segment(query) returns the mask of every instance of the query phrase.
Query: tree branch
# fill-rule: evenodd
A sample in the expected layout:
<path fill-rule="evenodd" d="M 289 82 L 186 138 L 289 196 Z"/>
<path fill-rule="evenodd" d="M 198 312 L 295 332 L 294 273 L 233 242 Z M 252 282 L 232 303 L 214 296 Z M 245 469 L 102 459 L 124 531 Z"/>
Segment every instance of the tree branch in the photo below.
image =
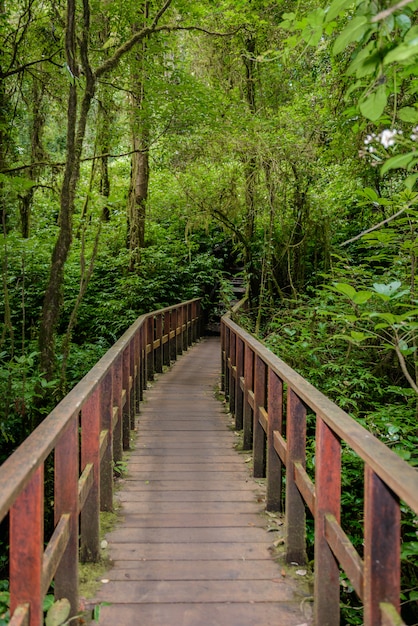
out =
<path fill-rule="evenodd" d="M 414 1 L 415 0 L 401 0 L 400 2 L 391 7 L 380 12 L 371 19 L 372 24 L 373 23 L 384 20 L 385 19 L 391 15 L 397 10 L 400 9 Z"/>
<path fill-rule="evenodd" d="M 365 235 L 376 230 L 382 226 L 388 223 L 403 213 L 409 206 L 404 207 L 396 213 L 375 225 L 356 236 L 340 244 L 341 247 L 345 246 L 359 239 Z"/>

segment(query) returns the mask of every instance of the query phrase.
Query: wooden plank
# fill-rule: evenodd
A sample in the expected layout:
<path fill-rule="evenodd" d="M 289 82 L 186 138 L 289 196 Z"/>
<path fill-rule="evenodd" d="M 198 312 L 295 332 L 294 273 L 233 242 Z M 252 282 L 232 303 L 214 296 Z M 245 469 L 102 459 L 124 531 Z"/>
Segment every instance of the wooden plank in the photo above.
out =
<path fill-rule="evenodd" d="M 43 559 L 42 590 L 42 594 L 46 595 L 59 564 L 70 539 L 70 528 L 71 516 L 68 514 L 63 514 L 52 535 L 44 552 Z"/>
<path fill-rule="evenodd" d="M 228 604 L 227 603 L 193 604 L 186 602 L 179 604 L 140 604 L 116 604 L 102 607 L 100 614 L 100 625 L 105 626 L 115 626 L 115 624 L 134 624 L 139 620 L 147 626 L 160 626 L 167 624 L 190 626 L 262 626 L 294 626 L 300 624 L 303 617 L 300 610 L 300 603 L 287 604 L 282 603 L 279 609 L 274 605 L 267 603 L 250 604 L 249 602 L 240 603 L 236 602 Z M 278 622 L 278 612 L 280 612 L 280 622 Z"/>
<path fill-rule="evenodd" d="M 265 499 L 265 486 L 255 483 L 245 462 L 248 455 L 238 454 L 233 448 L 238 437 L 229 431 L 230 421 L 212 394 L 218 358 L 217 350 L 207 352 L 203 343 L 184 354 L 161 380 L 157 380 L 147 396 L 138 426 L 138 440 L 130 459 L 127 478 L 118 494 L 123 523 L 107 535 L 109 555 L 115 566 L 102 577 L 107 581 L 94 600 L 112 603 L 119 610 L 100 614 L 100 624 L 106 624 L 108 618 L 117 623 L 171 624 L 217 626 L 267 625 L 296 626 L 304 622 L 299 595 L 295 595 L 298 585 L 292 577 L 282 576 L 281 569 L 272 558 L 273 543 L 281 536 L 281 526 L 269 533 L 265 527 L 274 525 L 274 520 L 261 515 Z M 217 606 L 214 622 L 212 608 Z M 192 379 L 193 391 L 189 392 Z"/>

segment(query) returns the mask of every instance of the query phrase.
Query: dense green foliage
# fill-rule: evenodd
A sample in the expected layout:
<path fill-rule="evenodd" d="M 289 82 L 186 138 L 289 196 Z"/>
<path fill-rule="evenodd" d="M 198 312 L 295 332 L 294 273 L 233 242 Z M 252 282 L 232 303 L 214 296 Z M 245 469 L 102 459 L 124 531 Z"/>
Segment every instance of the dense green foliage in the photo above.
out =
<path fill-rule="evenodd" d="M 418 306 L 416 289 L 417 245 L 418 35 L 416 0 L 391 7 L 369 0 L 334 0 L 317 7 L 307 0 L 298 3 L 263 0 L 109 2 L 64 0 L 0 0 L 0 197 L 3 291 L 0 338 L 0 462 L 4 459 L 142 312 L 201 295 L 208 310 L 222 299 L 227 278 L 239 269 L 248 286 L 249 316 L 243 320 L 271 348 L 410 463 L 417 465 Z M 405 509 L 403 542 L 405 619 L 418 623 L 417 520 Z M 353 512 L 348 531 L 357 545 L 362 515 L 358 460 L 345 451 L 345 510 Z M 355 610 L 347 613 L 347 623 L 362 623 Z M 342 580 L 344 595 L 352 596 Z"/>

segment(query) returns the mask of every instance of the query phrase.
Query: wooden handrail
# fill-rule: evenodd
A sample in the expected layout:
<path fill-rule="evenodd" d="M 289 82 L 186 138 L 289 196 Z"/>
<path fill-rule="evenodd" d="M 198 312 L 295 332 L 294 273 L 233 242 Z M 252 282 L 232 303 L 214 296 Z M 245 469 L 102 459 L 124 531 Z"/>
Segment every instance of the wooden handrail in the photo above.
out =
<path fill-rule="evenodd" d="M 237 325 L 226 315 L 221 321 L 222 363 L 223 385 L 237 428 L 243 428 L 245 449 L 254 448 L 254 476 L 267 476 L 267 510 L 281 510 L 283 481 L 282 468 L 286 467 L 285 504 L 286 532 L 286 557 L 288 561 L 301 563 L 305 560 L 306 540 L 305 510 L 309 508 L 315 520 L 314 587 L 314 610 L 316 626 L 335 626 L 339 624 L 340 567 L 345 571 L 364 606 L 364 626 L 398 626 L 403 623 L 399 616 L 400 610 L 400 499 L 418 515 L 418 471 L 403 460 L 252 336 Z M 361 558 L 344 531 L 340 516 L 341 484 L 341 447 L 343 441 L 364 461 L 364 554 Z M 306 471 L 307 411 L 315 414 L 315 480 L 311 479 Z"/>
<path fill-rule="evenodd" d="M 78 559 L 95 562 L 100 556 L 99 525 L 99 510 L 111 510 L 113 499 L 113 464 L 122 458 L 123 449 L 129 448 L 129 437 L 147 382 L 200 337 L 200 299 L 195 299 L 141 316 L 3 464 L 0 468 L 0 522 L 9 514 L 10 523 L 10 579 L 11 623 L 39 626 L 43 623 L 42 601 L 53 579 L 56 598 L 68 598 L 71 604 L 71 616 L 78 614 Z M 50 453 L 54 453 L 54 531 L 44 550 L 44 465 Z"/>

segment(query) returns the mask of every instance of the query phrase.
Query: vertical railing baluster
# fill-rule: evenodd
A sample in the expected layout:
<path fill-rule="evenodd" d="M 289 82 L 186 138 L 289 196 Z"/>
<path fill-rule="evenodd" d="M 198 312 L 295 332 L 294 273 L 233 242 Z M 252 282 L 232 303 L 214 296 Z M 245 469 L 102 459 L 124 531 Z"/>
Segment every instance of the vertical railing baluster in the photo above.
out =
<path fill-rule="evenodd" d="M 80 516 L 80 557 L 83 562 L 97 562 L 100 556 L 99 538 L 100 512 L 100 424 L 101 390 L 98 386 L 82 407 L 81 416 L 81 468 L 83 472 L 87 465 L 93 465 L 93 481 Z"/>
<path fill-rule="evenodd" d="M 187 351 L 188 349 L 188 309 L 187 305 L 183 305 L 181 306 L 182 316 L 182 345 L 183 351 Z"/>
<path fill-rule="evenodd" d="M 226 326 L 221 320 L 220 329 L 221 351 L 221 389 L 224 393 L 226 390 L 226 362 L 227 358 L 226 351 Z"/>
<path fill-rule="evenodd" d="M 117 419 L 113 431 L 113 459 L 115 463 L 122 460 L 123 456 L 123 428 L 122 389 L 122 376 L 123 372 L 122 363 L 122 355 L 119 355 L 112 366 L 112 389 L 113 405 L 114 409 L 117 409 Z"/>
<path fill-rule="evenodd" d="M 125 349 L 122 356 L 122 387 L 125 392 L 125 402 L 122 408 L 122 433 L 123 449 L 126 450 L 130 449 L 130 399 L 131 401 L 129 386 L 130 388 L 130 344 Z"/>
<path fill-rule="evenodd" d="M 270 511 L 282 511 L 282 462 L 274 448 L 274 432 L 277 431 L 282 435 L 283 427 L 283 382 L 271 368 L 269 368 L 268 375 L 268 423 L 267 446 L 267 495 L 266 508 Z"/>
<path fill-rule="evenodd" d="M 146 326 L 145 322 L 141 325 L 140 332 L 140 386 L 141 392 L 140 399 L 142 402 L 144 395 L 144 390 L 146 389 L 147 371 L 147 362 L 146 349 L 147 339 Z"/>
<path fill-rule="evenodd" d="M 175 361 L 177 358 L 177 309 L 171 309 L 170 312 L 170 357 L 171 361 Z"/>
<path fill-rule="evenodd" d="M 155 337 L 154 320 L 154 316 L 152 315 L 147 318 L 146 324 L 147 328 L 147 350 L 149 350 L 147 360 L 147 381 L 152 381 L 154 378 L 154 341 Z"/>
<path fill-rule="evenodd" d="M 177 355 L 181 355 L 183 351 L 182 346 L 183 345 L 182 340 L 182 323 L 183 325 L 182 311 L 180 307 L 176 307 L 176 353 Z"/>
<path fill-rule="evenodd" d="M 328 544 L 325 534 L 325 515 L 330 514 L 340 523 L 341 477 L 341 445 L 340 440 L 321 418 L 317 416 L 316 426 L 315 473 L 315 569 L 315 604 L 314 608 L 316 623 L 322 626 L 334 626 L 339 623 L 340 584 L 338 563 Z"/>
<path fill-rule="evenodd" d="M 286 427 L 287 449 L 286 490 L 286 528 L 287 532 L 286 551 L 286 560 L 289 562 L 304 563 L 306 559 L 305 530 L 305 518 L 306 518 L 304 501 L 295 483 L 294 463 L 299 462 L 305 467 L 306 430 L 306 407 L 297 395 L 289 387 L 287 395 L 287 412 Z"/>
<path fill-rule="evenodd" d="M 253 392 L 254 376 L 254 352 L 247 344 L 245 347 L 244 372 L 244 400 L 243 423 L 243 450 L 251 450 L 253 443 L 253 411 L 249 401 L 249 392 Z"/>
<path fill-rule="evenodd" d="M 55 476 L 54 485 L 54 524 L 57 525 L 63 514 L 69 514 L 69 540 L 55 574 L 54 583 L 55 599 L 67 598 L 71 605 L 70 617 L 77 615 L 79 610 L 78 573 L 79 527 L 78 494 L 79 462 L 79 424 L 78 413 L 71 420 L 67 428 L 62 434 L 55 448 L 54 472 Z"/>
<path fill-rule="evenodd" d="M 163 365 L 169 368 L 170 364 L 170 314 L 168 310 L 163 316 L 163 328 L 162 332 L 163 336 L 167 338 L 163 346 Z"/>
<path fill-rule="evenodd" d="M 155 352 L 155 373 L 162 373 L 163 369 L 163 323 L 162 314 L 160 313 L 155 316 L 155 336 L 156 340 L 160 342 L 158 347 Z"/>
<path fill-rule="evenodd" d="M 135 413 L 136 399 L 135 370 L 135 345 L 134 340 L 132 337 L 129 344 L 129 420 L 130 430 L 134 430 L 135 426 Z"/>
<path fill-rule="evenodd" d="M 225 396 L 227 400 L 229 397 L 230 387 L 229 389 L 230 381 L 230 340 L 231 332 L 229 327 L 225 327 L 224 343 L 225 349 L 225 373 L 224 378 L 225 390 Z"/>
<path fill-rule="evenodd" d="M 266 473 L 266 434 L 259 420 L 260 408 L 266 408 L 267 392 L 267 382 L 266 373 L 267 369 L 266 365 L 260 357 L 256 354 L 254 369 L 254 400 L 253 423 L 253 460 L 254 466 L 253 473 L 254 477 L 265 477 Z"/>
<path fill-rule="evenodd" d="M 133 339 L 134 363 L 134 372 L 135 380 L 134 378 L 135 413 L 139 415 L 140 409 L 140 403 L 142 399 L 142 392 L 141 369 L 141 329 L 138 329 Z"/>
<path fill-rule="evenodd" d="M 230 345 L 229 376 L 229 382 L 228 386 L 229 390 L 229 409 L 231 413 L 234 413 L 235 408 L 236 386 L 236 333 L 232 331 L 230 334 Z"/>
<path fill-rule="evenodd" d="M 367 464 L 365 470 L 365 517 L 364 540 L 364 616 L 364 626 L 380 626 L 381 618 L 380 603 L 384 602 L 392 604 L 399 614 L 400 608 L 400 510 L 399 499 Z"/>
<path fill-rule="evenodd" d="M 101 460 L 101 469 L 100 476 L 101 480 L 100 487 L 100 507 L 102 511 L 113 511 L 113 431 L 112 427 L 113 409 L 112 382 L 112 376 L 110 370 L 104 378 L 101 384 L 102 389 L 101 396 L 101 428 L 102 432 L 107 432 L 107 441 L 105 451 Z"/>
<path fill-rule="evenodd" d="M 235 428 L 239 430 L 243 429 L 243 392 L 241 386 L 241 380 L 244 375 L 244 348 L 245 344 L 241 338 L 237 335 L 236 356 L 236 373 L 235 396 Z"/>
<path fill-rule="evenodd" d="M 28 484 L 18 497 L 10 510 L 10 564 L 9 569 L 10 611 L 12 615 L 17 606 L 26 603 L 30 603 L 30 626 L 40 626 L 42 622 L 42 570 L 44 535 L 43 502 L 44 486 L 44 470 L 42 464 L 33 475 Z"/>

